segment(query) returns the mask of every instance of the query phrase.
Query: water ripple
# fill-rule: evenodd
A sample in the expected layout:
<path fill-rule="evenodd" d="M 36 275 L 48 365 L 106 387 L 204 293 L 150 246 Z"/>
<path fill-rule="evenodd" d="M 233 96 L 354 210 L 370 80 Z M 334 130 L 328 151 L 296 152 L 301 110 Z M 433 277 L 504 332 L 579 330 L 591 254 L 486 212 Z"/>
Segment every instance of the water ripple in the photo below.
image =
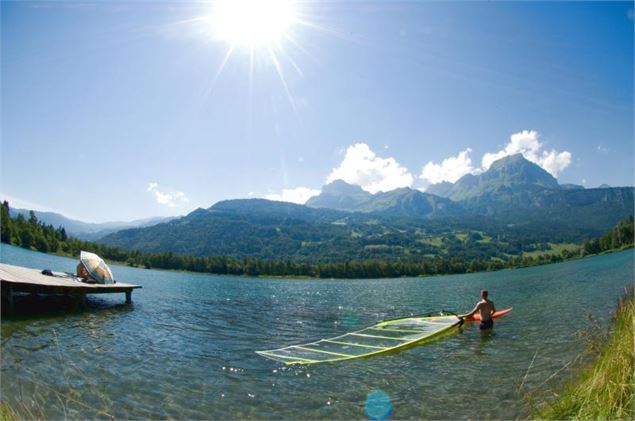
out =
<path fill-rule="evenodd" d="M 422 279 L 297 281 L 235 278 L 113 267 L 118 277 L 144 286 L 134 293 L 132 306 L 121 305 L 121 297 L 90 299 L 86 310 L 68 314 L 2 320 L 1 387 L 7 402 L 29 409 L 36 418 L 79 418 L 282 419 L 365 419 L 369 396 L 379 390 L 389 398 L 393 419 L 521 418 L 529 414 L 524 394 L 542 388 L 553 373 L 568 365 L 582 349 L 579 330 L 590 326 L 585 314 L 591 311 L 599 324 L 605 327 L 616 299 L 633 279 L 633 253 L 627 252 L 567 263 L 513 271 Z M 441 309 L 464 311 L 474 304 L 482 287 L 488 288 L 499 307 L 514 305 L 514 312 L 498 320 L 492 334 L 481 334 L 473 323 L 439 341 L 384 356 L 326 365 L 287 367 L 256 355 L 253 351 L 334 336 L 385 319 Z M 29 266 L 33 253 L 3 246 L 3 260 Z M 74 260 L 38 255 L 39 264 L 61 270 L 73 270 Z M 488 393 L 481 394 L 483 376 L 488 377 Z M 554 380 L 567 376 L 566 368 Z"/>

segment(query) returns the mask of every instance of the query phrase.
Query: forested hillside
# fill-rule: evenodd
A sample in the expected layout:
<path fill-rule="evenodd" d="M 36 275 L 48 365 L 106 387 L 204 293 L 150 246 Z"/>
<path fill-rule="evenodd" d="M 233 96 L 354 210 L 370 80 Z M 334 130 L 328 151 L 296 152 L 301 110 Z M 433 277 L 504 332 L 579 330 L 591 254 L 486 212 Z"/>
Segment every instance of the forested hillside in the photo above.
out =
<path fill-rule="evenodd" d="M 92 251 L 107 259 L 139 267 L 182 270 L 219 274 L 281 276 L 295 276 L 333 278 L 370 278 L 412 276 L 423 276 L 487 271 L 557 262 L 603 251 L 633 246 L 633 216 L 628 218 L 603 237 L 587 241 L 583 247 L 563 248 L 557 252 L 549 249 L 514 255 L 506 255 L 501 258 L 469 258 L 463 259 L 447 255 L 426 256 L 416 260 L 388 260 L 373 258 L 324 263 L 314 262 L 297 262 L 281 259 L 258 259 L 254 258 L 236 259 L 216 255 L 208 256 L 189 256 L 172 253 L 145 253 L 135 250 L 126 250 L 85 241 L 67 236 L 63 228 L 56 229 L 39 221 L 33 212 L 28 220 L 20 215 L 16 218 L 9 218 L 9 204 L 5 202 L 0 205 L 3 242 L 42 252 L 50 252 L 77 257 L 81 250 Z M 482 241 L 482 236 L 475 234 L 471 240 Z"/>

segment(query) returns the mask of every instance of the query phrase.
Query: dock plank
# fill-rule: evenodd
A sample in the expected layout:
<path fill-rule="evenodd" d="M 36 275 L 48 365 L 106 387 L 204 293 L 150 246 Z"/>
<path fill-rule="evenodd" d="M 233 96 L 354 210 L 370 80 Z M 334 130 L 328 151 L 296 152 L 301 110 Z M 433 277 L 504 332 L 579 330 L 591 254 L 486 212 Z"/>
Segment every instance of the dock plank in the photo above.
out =
<path fill-rule="evenodd" d="M 57 276 L 51 276 L 43 275 L 40 270 L 0 263 L 0 279 L 3 287 L 9 287 L 15 292 L 56 293 L 70 293 L 87 294 L 110 293 L 129 293 L 134 289 L 143 288 L 139 285 L 130 284 L 118 282 L 114 284 L 93 284 L 85 283 L 71 274 L 60 273 L 54 272 Z"/>

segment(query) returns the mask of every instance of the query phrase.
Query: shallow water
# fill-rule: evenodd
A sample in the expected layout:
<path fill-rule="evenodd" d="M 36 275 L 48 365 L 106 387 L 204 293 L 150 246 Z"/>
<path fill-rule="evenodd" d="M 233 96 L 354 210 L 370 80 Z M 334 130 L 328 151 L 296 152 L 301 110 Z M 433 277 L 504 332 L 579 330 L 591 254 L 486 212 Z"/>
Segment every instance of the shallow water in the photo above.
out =
<path fill-rule="evenodd" d="M 569 375 L 566 369 L 549 378 L 579 354 L 583 347 L 579 331 L 589 326 L 588 313 L 606 328 L 613 308 L 626 287 L 633 284 L 633 249 L 628 251 L 547 266 L 490 273 L 410 279 L 352 280 L 291 280 L 238 278 L 138 269 L 111 265 L 116 279 L 144 286 L 133 293 L 133 305 L 123 305 L 123 294 L 89 297 L 86 309 L 27 317 L 2 318 L 1 399 L 42 418 L 120 418 L 237 419 L 361 419 L 368 413 L 402 419 L 520 418 L 530 413 L 527 392 L 537 392 Z M 336 335 L 385 319 L 443 309 L 466 312 L 476 303 L 481 287 L 488 289 L 498 308 L 513 306 L 515 311 L 497 320 L 493 333 L 481 334 L 473 323 L 452 336 L 391 355 L 331 364 L 286 368 L 253 352 Z M 32 252 L 2 244 L 1 262 L 62 271 L 74 271 L 75 260 Z"/>

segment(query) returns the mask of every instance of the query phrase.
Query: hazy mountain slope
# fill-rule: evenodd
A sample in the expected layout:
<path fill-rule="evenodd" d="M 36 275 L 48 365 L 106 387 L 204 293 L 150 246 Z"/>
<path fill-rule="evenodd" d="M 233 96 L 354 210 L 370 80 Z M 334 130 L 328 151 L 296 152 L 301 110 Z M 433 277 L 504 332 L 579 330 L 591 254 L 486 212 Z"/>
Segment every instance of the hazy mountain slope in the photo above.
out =
<path fill-rule="evenodd" d="M 100 242 L 129 249 L 138 249 L 150 252 L 171 252 L 192 255 L 224 255 L 236 257 L 257 257 L 274 259 L 299 258 L 312 255 L 324 259 L 329 257 L 323 253 L 346 249 L 351 241 L 355 241 L 351 235 L 351 228 L 344 223 L 336 223 L 336 211 L 328 210 L 321 211 L 305 208 L 306 213 L 300 213 L 297 205 L 255 199 L 222 202 L 209 209 L 199 209 L 182 218 L 152 227 L 123 230 L 103 238 Z M 268 202 L 272 207 L 266 210 L 263 202 Z M 292 212 L 281 211 L 285 209 Z"/>
<path fill-rule="evenodd" d="M 367 202 L 372 198 L 372 194 L 355 185 L 348 184 L 342 180 L 336 180 L 322 187 L 321 193 L 317 196 L 312 197 L 306 202 L 306 206 L 317 208 L 327 208 L 339 210 L 354 210 L 359 206 Z"/>
<path fill-rule="evenodd" d="M 358 186 L 351 185 L 341 180 L 337 180 L 324 186 L 320 195 L 313 197 L 307 201 L 306 206 L 317 208 L 328 208 L 342 210 L 351 212 L 380 213 L 393 216 L 424 217 L 453 216 L 461 214 L 463 210 L 461 206 L 448 199 L 405 187 L 386 192 L 380 192 L 372 194 L 363 190 Z"/>
<path fill-rule="evenodd" d="M 219 255 L 307 261 L 340 261 L 370 258 L 408 260 L 447 253 L 458 258 L 495 256 L 501 253 L 517 253 L 521 250 L 532 250 L 532 244 L 551 242 L 577 242 L 602 234 L 606 229 L 633 212 L 631 188 L 617 191 L 592 192 L 596 197 L 574 195 L 579 191 L 570 189 L 568 197 L 556 196 L 552 205 L 547 199 L 543 208 L 529 207 L 497 212 L 493 217 L 471 213 L 453 217 L 427 218 L 377 213 L 345 212 L 326 209 L 313 209 L 297 205 L 265 201 L 228 201 L 208 209 L 199 209 L 182 218 L 152 227 L 123 230 L 104 237 L 100 242 L 129 249 L 137 249 L 149 252 L 172 252 L 187 255 Z M 466 242 L 473 234 L 478 234 L 475 241 Z"/>
<path fill-rule="evenodd" d="M 442 188 L 452 193 L 453 200 L 407 188 L 372 194 L 339 180 L 324 187 L 322 194 L 311 199 L 308 206 L 258 199 L 230 200 L 220 202 L 208 209 L 199 209 L 180 219 L 150 227 L 120 231 L 104 238 L 103 243 L 152 252 L 172 252 L 189 255 L 219 255 L 315 261 L 336 261 L 370 258 L 411 260 L 442 254 L 465 258 L 485 257 L 531 250 L 534 245 L 549 242 L 578 242 L 601 235 L 633 212 L 634 195 L 631 187 L 598 189 L 560 188 L 555 178 L 538 166 L 517 155 L 497 160 L 489 170 L 481 174 L 464 176 L 455 184 L 445 183 Z M 338 207 L 333 209 L 321 207 L 326 205 Z"/>
<path fill-rule="evenodd" d="M 452 216 L 461 215 L 464 211 L 460 205 L 448 199 L 425 193 L 408 188 L 400 188 L 387 192 L 381 192 L 374 195 L 367 201 L 359 205 L 353 209 L 354 211 L 379 213 L 391 216 L 423 217 Z"/>
<path fill-rule="evenodd" d="M 121 222 L 89 223 L 68 218 L 58 213 L 41 211 L 33 211 L 38 220 L 55 227 L 64 227 L 67 233 L 78 238 L 86 240 L 95 240 L 122 229 L 137 227 L 145 227 L 172 220 L 175 217 L 154 217 L 141 219 L 128 222 Z M 27 218 L 29 217 L 30 210 L 15 208 L 10 208 L 10 215 L 14 217 L 20 214 Z"/>
<path fill-rule="evenodd" d="M 234 199 L 221 201 L 210 207 L 208 211 L 217 212 L 229 212 L 234 214 L 255 215 L 262 217 L 292 218 L 302 220 L 315 221 L 324 220 L 331 221 L 347 214 L 333 209 L 316 209 L 301 205 L 287 202 L 275 201 L 264 199 Z"/>

